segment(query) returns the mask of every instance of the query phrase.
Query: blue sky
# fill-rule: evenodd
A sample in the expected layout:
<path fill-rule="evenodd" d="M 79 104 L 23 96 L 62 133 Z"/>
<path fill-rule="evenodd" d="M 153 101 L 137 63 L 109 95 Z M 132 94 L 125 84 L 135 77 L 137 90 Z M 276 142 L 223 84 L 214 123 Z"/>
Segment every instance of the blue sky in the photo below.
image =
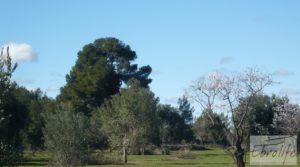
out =
<path fill-rule="evenodd" d="M 267 72 L 275 74 L 274 79 L 282 83 L 269 89 L 267 93 L 288 94 L 295 101 L 300 102 L 300 1 L 282 0 L 214 1 L 188 0 L 184 1 L 168 0 L 163 1 L 159 0 L 144 1 L 132 0 L 116 0 L 104 1 L 99 0 L 55 1 L 21 1 L 12 0 L 1 2 L 0 18 L 1 22 L 0 45 L 15 45 L 15 52 L 14 59 L 20 64 L 13 77 L 19 84 L 31 89 L 40 88 L 50 96 L 55 97 L 59 92 L 59 88 L 65 84 L 65 76 L 75 63 L 78 51 L 85 45 L 100 37 L 117 37 L 137 52 L 138 58 L 136 62 L 140 65 L 151 65 L 153 69 L 151 88 L 161 100 L 161 102 L 174 104 L 191 82 L 203 74 L 215 70 L 241 71 L 248 67 L 256 66 Z"/>

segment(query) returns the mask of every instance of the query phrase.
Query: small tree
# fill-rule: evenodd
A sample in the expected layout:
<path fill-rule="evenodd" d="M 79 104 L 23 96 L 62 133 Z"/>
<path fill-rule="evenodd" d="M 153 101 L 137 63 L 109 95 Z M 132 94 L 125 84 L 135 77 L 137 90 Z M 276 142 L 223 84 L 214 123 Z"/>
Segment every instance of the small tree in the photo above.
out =
<path fill-rule="evenodd" d="M 121 147 L 123 151 L 123 163 L 127 163 L 128 148 L 134 146 L 138 145 L 144 146 L 149 143 L 154 136 L 157 131 L 157 117 L 156 110 L 157 100 L 152 92 L 148 89 L 140 87 L 138 80 L 131 80 L 127 89 L 122 89 L 119 95 L 113 96 L 111 100 L 105 102 L 102 108 L 98 112 L 102 118 L 103 126 L 109 137 L 110 143 L 113 147 Z"/>
<path fill-rule="evenodd" d="M 88 141 L 89 123 L 87 118 L 81 113 L 75 113 L 71 107 L 67 105 L 62 105 L 53 113 L 48 113 L 44 115 L 45 123 L 45 127 L 43 131 L 45 139 L 45 144 L 46 148 L 50 151 L 52 158 L 51 165 L 55 166 L 64 167 L 73 167 L 80 166 L 85 164 L 89 156 Z"/>
<path fill-rule="evenodd" d="M 184 139 L 184 131 L 185 125 L 184 121 L 181 117 L 177 108 L 172 107 L 171 105 L 159 105 L 158 107 L 158 111 L 161 122 L 160 131 L 160 135 L 162 143 L 163 144 L 169 143 L 172 144 L 176 144 L 182 142 L 180 141 Z"/>
<path fill-rule="evenodd" d="M 299 105 L 294 104 L 290 103 L 288 98 L 284 98 L 283 100 L 283 104 L 279 105 L 274 108 L 276 111 L 276 112 L 273 119 L 273 125 L 280 134 L 289 135 L 298 135 L 298 134 L 300 131 L 300 109 Z"/>
<path fill-rule="evenodd" d="M 3 125 L 2 123 L 10 116 L 7 112 L 4 111 L 4 105 L 5 97 L 7 94 L 11 85 L 11 79 L 10 81 L 13 72 L 14 72 L 17 66 L 17 64 L 13 65 L 12 62 L 12 60 L 9 54 L 9 47 L 7 47 L 6 54 L 3 52 L 4 48 L 1 48 L 0 57 L 0 130 Z"/>
<path fill-rule="evenodd" d="M 251 110 L 251 103 L 254 97 L 259 94 L 262 93 L 265 87 L 271 85 L 273 82 L 270 75 L 263 73 L 256 69 L 249 69 L 243 73 L 239 74 L 226 75 L 226 74 L 219 72 L 212 73 L 203 77 L 202 77 L 193 84 L 189 93 L 190 97 L 200 104 L 214 125 L 213 113 L 217 108 L 221 106 L 223 110 L 228 110 L 231 117 L 231 122 L 233 126 L 234 130 L 234 135 L 235 141 L 233 149 L 233 156 L 238 167 L 245 167 L 245 162 L 244 158 L 245 152 L 243 146 L 245 132 L 247 129 L 246 124 L 246 120 L 247 116 Z M 242 99 L 247 99 L 242 102 L 243 107 L 239 107 Z M 228 130 L 224 129 L 224 133 L 228 132 Z"/>
<path fill-rule="evenodd" d="M 184 119 L 185 123 L 185 124 L 190 125 L 193 123 L 193 116 L 194 108 L 192 107 L 191 106 L 189 102 L 187 97 L 186 96 L 182 96 L 184 97 L 178 99 L 178 105 L 179 105 L 178 109 L 182 118 Z"/>
<path fill-rule="evenodd" d="M 297 143 L 298 151 L 300 148 L 300 137 L 299 139 L 300 131 L 300 109 L 299 105 L 291 103 L 287 97 L 283 97 L 285 98 L 282 98 L 280 104 L 273 108 L 276 110 L 273 120 L 273 127 L 275 130 L 275 134 L 278 135 L 285 135 L 298 136 Z"/>
<path fill-rule="evenodd" d="M 173 144 L 177 144 L 182 143 L 180 142 L 184 140 L 188 142 L 189 142 L 193 140 L 193 132 L 190 124 L 186 124 L 185 121 L 184 117 L 180 114 L 180 110 L 169 105 L 159 105 L 158 107 L 158 111 L 161 123 L 160 130 L 160 137 L 163 144 L 168 144 L 166 143 Z"/>
<path fill-rule="evenodd" d="M 228 128 L 229 127 L 228 118 L 223 115 L 225 114 L 221 113 L 221 114 L 214 113 L 213 117 L 214 119 L 214 123 L 212 123 L 205 112 L 203 112 L 193 125 L 193 129 L 195 136 L 202 144 L 204 147 L 204 143 L 210 143 L 217 144 L 223 146 L 228 146 L 229 144 L 227 140 L 227 138 L 229 134 L 224 133 L 224 128 Z"/>
<path fill-rule="evenodd" d="M 12 166 L 16 165 L 19 161 L 21 157 L 21 150 L 16 145 L 13 140 L 18 136 L 14 136 L 11 138 L 5 135 L 5 130 L 8 129 L 8 125 L 11 117 L 10 111 L 5 110 L 6 97 L 10 89 L 11 83 L 11 78 L 12 74 L 16 68 L 18 64 L 13 64 L 11 58 L 9 54 L 9 47 L 7 47 L 6 53 L 3 52 L 4 48 L 1 48 L 0 59 L 0 166 Z"/>

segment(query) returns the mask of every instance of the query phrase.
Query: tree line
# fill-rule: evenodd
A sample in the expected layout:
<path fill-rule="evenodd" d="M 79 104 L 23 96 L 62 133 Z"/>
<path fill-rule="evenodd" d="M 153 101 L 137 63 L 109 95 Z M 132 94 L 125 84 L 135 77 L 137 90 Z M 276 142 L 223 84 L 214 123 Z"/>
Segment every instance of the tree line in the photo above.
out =
<path fill-rule="evenodd" d="M 273 83 L 270 76 L 255 70 L 250 70 L 238 75 L 227 75 L 220 73 L 204 76 L 195 82 L 187 93 L 178 99 L 178 107 L 160 103 L 159 99 L 151 90 L 149 85 L 152 81 L 149 77 L 152 70 L 149 65 L 140 67 L 134 62 L 137 58 L 136 52 L 132 50 L 130 46 L 115 38 L 100 38 L 91 43 L 84 46 L 78 53 L 77 61 L 66 78 L 66 85 L 61 88 L 60 93 L 55 99 L 48 97 L 40 89 L 30 91 L 12 81 L 11 77 L 17 66 L 12 64 L 8 49 L 2 49 L 0 63 L 0 87 L 1 91 L 0 102 L 0 166 L 14 166 L 22 161 L 22 154 L 24 150 L 30 150 L 34 152 L 40 150 L 47 150 L 51 156 L 50 166 L 78 166 L 87 164 L 91 161 L 92 153 L 96 150 L 108 150 L 121 152 L 123 163 L 127 163 L 127 154 L 142 154 L 151 153 L 153 147 L 160 148 L 161 152 L 166 154 L 166 145 L 185 143 L 196 143 L 204 147 L 209 144 L 219 145 L 225 148 L 232 148 L 232 154 L 238 166 L 244 166 L 244 157 L 250 135 L 271 134 L 299 134 L 300 109 L 298 105 L 290 103 L 287 97 L 269 96 L 263 94 L 263 89 Z M 195 109 L 190 105 L 190 100 L 194 101 L 202 107 L 201 115 L 195 119 L 194 114 Z"/>
<path fill-rule="evenodd" d="M 66 78 L 67 84 L 61 88 L 61 92 L 55 99 L 48 97 L 40 89 L 30 91 L 10 79 L 17 66 L 12 64 L 8 49 L 1 52 L 1 93 L 0 132 L 0 166 L 17 165 L 22 159 L 22 151 L 27 150 L 37 151 L 42 150 L 48 150 L 52 156 L 52 162 L 57 166 L 63 166 L 85 164 L 89 159 L 88 155 L 96 149 L 124 149 L 124 163 L 128 152 L 143 154 L 150 143 L 157 146 L 164 142 L 178 143 L 182 140 L 192 141 L 190 122 L 192 118 L 192 109 L 184 96 L 181 101 L 182 110 L 167 105 L 159 104 L 159 100 L 149 88 L 151 81 L 149 77 L 152 70 L 150 66 L 139 67 L 133 63 L 137 56 L 135 52 L 127 45 L 115 38 L 100 38 L 89 44 L 85 45 L 82 50 L 78 52 L 78 59 Z"/>

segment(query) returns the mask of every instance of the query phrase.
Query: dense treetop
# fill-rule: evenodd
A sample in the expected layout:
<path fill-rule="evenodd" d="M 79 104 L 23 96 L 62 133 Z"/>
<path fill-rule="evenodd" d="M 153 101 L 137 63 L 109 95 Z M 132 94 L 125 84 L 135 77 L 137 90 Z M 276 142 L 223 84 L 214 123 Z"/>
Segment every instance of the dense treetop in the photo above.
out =
<path fill-rule="evenodd" d="M 143 66 L 139 68 L 137 64 L 132 63 L 137 57 L 135 51 L 131 50 L 130 46 L 115 38 L 100 38 L 91 43 L 84 46 L 82 50 L 78 52 L 78 58 L 75 65 L 66 77 L 67 84 L 61 89 L 61 93 L 58 98 L 60 100 L 64 102 L 68 101 L 74 106 L 76 111 L 80 111 L 89 114 L 93 108 L 98 107 L 103 103 L 105 98 L 108 98 L 118 92 L 122 84 L 126 84 L 132 77 L 140 81 L 142 87 L 148 88 L 149 83 L 151 83 L 151 79 L 148 78 L 152 70 L 150 66 Z"/>

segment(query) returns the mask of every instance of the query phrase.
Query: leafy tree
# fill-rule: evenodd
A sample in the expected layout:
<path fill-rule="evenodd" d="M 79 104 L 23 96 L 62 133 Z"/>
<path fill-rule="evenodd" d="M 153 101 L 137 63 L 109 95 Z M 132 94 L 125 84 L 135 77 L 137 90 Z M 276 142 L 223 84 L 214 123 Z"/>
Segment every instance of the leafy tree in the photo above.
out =
<path fill-rule="evenodd" d="M 227 139 L 228 135 L 224 130 L 228 130 L 229 132 L 229 121 L 227 117 L 222 113 L 220 114 L 214 113 L 213 117 L 212 118 L 214 119 L 214 123 L 212 123 L 206 112 L 203 112 L 193 125 L 193 130 L 195 135 L 198 140 L 200 140 L 203 145 L 206 143 L 211 144 L 217 144 L 221 146 L 228 146 L 229 144 Z"/>
<path fill-rule="evenodd" d="M 19 149 L 17 148 L 13 145 L 8 143 L 1 140 L 0 143 L 0 167 L 4 167 L 17 166 L 17 164 L 21 161 L 22 155 Z"/>
<path fill-rule="evenodd" d="M 90 152 L 88 147 L 89 131 L 90 125 L 87 117 L 86 117 L 81 113 L 74 112 L 69 105 L 62 105 L 53 113 L 45 113 L 44 117 L 45 119 L 45 127 L 43 131 L 45 139 L 45 144 L 47 148 L 51 154 L 52 158 L 51 165 L 62 167 L 74 167 L 84 165 L 86 162 Z"/>
<path fill-rule="evenodd" d="M 179 143 L 183 140 L 188 141 L 188 142 L 192 140 L 193 136 L 193 134 L 190 126 L 185 124 L 185 121 L 183 117 L 179 114 L 180 112 L 178 109 L 173 107 L 169 105 L 160 105 L 158 110 L 160 119 L 161 121 L 161 139 L 163 143 L 172 143 L 174 144 Z"/>
<path fill-rule="evenodd" d="M 35 150 L 43 147 L 43 137 L 42 130 L 44 123 L 43 119 L 41 115 L 46 112 L 53 111 L 54 109 L 54 101 L 43 94 L 40 89 L 34 91 L 30 91 L 23 87 L 18 86 L 14 81 L 11 85 L 7 94 L 6 95 L 6 99 L 4 105 L 5 112 L 11 116 L 2 123 L 5 125 L 2 129 L 0 127 L 2 137 L 10 141 L 14 141 L 16 146 L 21 147 L 35 151 Z"/>
<path fill-rule="evenodd" d="M 0 128 L 1 133 L 0 134 L 1 138 L 9 142 L 16 147 L 22 147 L 22 140 L 20 134 L 26 123 L 26 120 L 28 116 L 28 114 L 26 106 L 29 102 L 29 98 L 27 98 L 29 94 L 27 90 L 25 89 L 19 89 L 19 87 L 14 83 L 12 83 L 5 96 L 5 100 L 3 103 L 3 108 L 4 114 L 8 116 L 5 120 Z"/>
<path fill-rule="evenodd" d="M 278 135 L 282 134 L 282 130 L 279 126 L 275 126 L 274 122 L 275 118 L 280 112 L 278 109 L 280 106 L 284 106 L 285 103 L 290 103 L 287 101 L 289 101 L 287 97 L 279 97 L 275 95 L 270 96 L 266 95 L 258 94 L 257 95 L 252 97 L 251 100 L 248 105 L 249 105 L 249 111 L 245 117 L 245 124 L 244 126 L 246 130 L 245 129 L 244 136 L 244 145 L 248 145 L 250 141 L 250 135 Z M 237 106 L 237 110 L 244 110 L 245 104 L 249 99 L 247 96 L 246 98 L 242 98 L 238 107 Z"/>
<path fill-rule="evenodd" d="M 6 53 L 3 52 L 4 48 L 1 49 L 0 58 L 0 166 L 14 166 L 20 159 L 21 155 L 21 151 L 15 139 L 18 138 L 18 131 L 11 132 L 8 130 L 14 130 L 11 125 L 15 125 L 19 123 L 15 121 L 17 115 L 13 114 L 13 110 L 8 109 L 8 105 L 14 103 L 10 103 L 9 99 L 11 84 L 11 78 L 12 74 L 16 68 L 18 64 L 13 64 L 10 57 L 9 52 L 9 47 L 7 47 Z"/>
<path fill-rule="evenodd" d="M 103 127 L 108 134 L 109 140 L 112 146 L 117 148 L 122 147 L 123 151 L 123 162 L 127 164 L 127 158 L 128 148 L 134 146 L 136 148 L 137 144 L 143 146 L 151 142 L 158 132 L 157 123 L 157 114 L 156 110 L 157 100 L 154 95 L 149 89 L 141 87 L 137 80 L 131 80 L 127 88 L 121 90 L 120 93 L 112 97 L 111 100 L 106 101 L 105 103 L 99 111 L 103 123 Z"/>
<path fill-rule="evenodd" d="M 175 144 L 176 143 L 180 143 L 184 136 L 183 134 L 184 126 L 184 121 L 179 114 L 179 111 L 175 108 L 169 105 L 160 105 L 158 110 L 159 116 L 161 120 L 161 130 L 160 128 L 161 133 L 161 137 L 162 143 L 171 143 Z"/>
<path fill-rule="evenodd" d="M 12 115 L 9 113 L 10 111 L 5 110 L 6 101 L 11 85 L 11 78 L 12 74 L 16 68 L 17 66 L 17 64 L 13 65 L 9 53 L 9 47 L 7 47 L 6 54 L 3 52 L 4 48 L 1 48 L 0 59 L 0 130 L 3 130 L 7 124 L 8 120 Z M 4 134 L 2 133 L 0 133 L 0 134 Z"/>
<path fill-rule="evenodd" d="M 23 135 L 24 145 L 34 151 L 43 148 L 44 140 L 42 129 L 44 126 L 44 120 L 42 115 L 45 113 L 49 112 L 53 112 L 55 107 L 54 106 L 54 100 L 50 98 L 49 98 L 39 89 L 30 92 L 30 100 L 27 104 L 27 108 L 28 116 L 26 122 L 26 124 L 23 130 Z"/>
<path fill-rule="evenodd" d="M 61 90 L 61 94 L 57 97 L 61 101 L 70 101 L 76 111 L 83 112 L 87 115 L 90 115 L 92 110 L 101 105 L 104 101 L 104 99 L 119 92 L 120 87 L 122 83 L 127 83 L 132 77 L 140 81 L 142 87 L 148 87 L 148 84 L 152 81 L 148 77 L 151 72 L 151 66 L 144 66 L 138 69 L 138 64 L 131 64 L 137 57 L 136 53 L 127 45 L 115 38 L 100 38 L 91 43 L 84 46 L 82 50 L 78 54 L 78 58 L 75 65 L 72 69 L 69 75 L 66 76 L 67 83 Z"/>
<path fill-rule="evenodd" d="M 264 95 L 259 94 L 255 96 L 253 96 L 249 104 L 250 108 L 250 109 L 249 113 L 247 113 L 245 121 L 245 127 L 249 127 L 249 135 L 246 136 L 255 135 L 268 135 L 272 134 L 273 129 L 271 125 L 272 125 L 272 123 L 275 111 L 274 108 L 274 100 L 275 96 L 271 97 Z M 245 101 L 248 101 L 248 97 L 240 100 L 240 105 L 237 107 L 242 111 L 244 106 L 245 108 Z"/>
<path fill-rule="evenodd" d="M 187 125 L 191 125 L 193 121 L 193 116 L 194 108 L 192 107 L 191 106 L 189 102 L 187 97 L 186 96 L 182 96 L 184 97 L 178 99 L 179 111 L 180 115 L 184 120 Z"/>

